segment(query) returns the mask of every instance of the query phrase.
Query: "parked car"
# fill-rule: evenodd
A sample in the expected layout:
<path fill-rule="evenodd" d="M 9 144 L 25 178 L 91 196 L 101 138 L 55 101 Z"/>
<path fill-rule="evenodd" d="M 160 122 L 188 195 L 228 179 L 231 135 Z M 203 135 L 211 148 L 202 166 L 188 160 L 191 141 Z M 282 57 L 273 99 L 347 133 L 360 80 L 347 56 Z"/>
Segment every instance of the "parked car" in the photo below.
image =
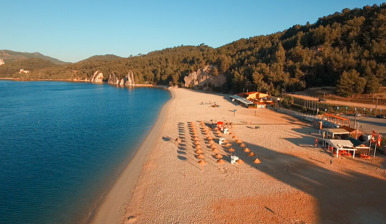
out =
<path fill-rule="evenodd" d="M 386 114 L 380 114 L 375 116 L 377 117 L 375 118 L 382 118 L 386 119 Z"/>

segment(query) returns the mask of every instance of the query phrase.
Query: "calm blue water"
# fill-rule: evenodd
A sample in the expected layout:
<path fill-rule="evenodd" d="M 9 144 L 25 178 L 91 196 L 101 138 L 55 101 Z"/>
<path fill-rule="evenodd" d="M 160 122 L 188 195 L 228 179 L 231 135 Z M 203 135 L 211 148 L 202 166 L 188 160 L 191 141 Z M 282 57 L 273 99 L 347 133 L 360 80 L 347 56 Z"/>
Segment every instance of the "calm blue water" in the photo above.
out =
<path fill-rule="evenodd" d="M 24 82 L 0 81 L 0 223 L 72 223 L 81 221 L 95 205 L 102 195 L 115 179 L 151 128 L 155 121 L 162 106 L 171 97 L 167 91 L 153 88 L 139 88 L 131 89 L 85 83 L 47 82 Z"/>

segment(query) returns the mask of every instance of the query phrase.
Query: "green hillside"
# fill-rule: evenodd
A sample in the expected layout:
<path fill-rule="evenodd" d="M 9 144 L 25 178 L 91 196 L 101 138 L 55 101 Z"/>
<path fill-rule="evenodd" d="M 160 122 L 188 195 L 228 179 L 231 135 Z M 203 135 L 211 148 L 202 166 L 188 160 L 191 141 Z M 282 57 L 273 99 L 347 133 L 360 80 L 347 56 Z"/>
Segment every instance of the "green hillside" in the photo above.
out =
<path fill-rule="evenodd" d="M 51 63 L 60 65 L 61 64 L 65 64 L 65 62 L 59 60 L 48 56 L 43 55 L 37 52 L 34 53 L 18 52 L 7 50 L 0 50 L 0 59 L 4 59 L 2 60 L 6 63 L 17 61 L 34 58 L 46 60 L 51 62 Z"/>
<path fill-rule="evenodd" d="M 335 86 L 339 95 L 346 96 L 359 93 L 370 93 L 377 92 L 380 86 L 386 86 L 386 69 L 385 65 L 386 57 L 386 3 L 380 6 L 366 6 L 361 9 L 345 9 L 341 12 L 321 18 L 314 24 L 296 25 L 284 31 L 269 35 L 253 37 L 239 40 L 215 49 L 202 44 L 198 46 L 181 46 L 152 52 L 146 55 L 125 58 L 109 55 L 92 57 L 77 63 L 44 68 L 33 71 L 30 76 L 37 78 L 90 78 L 96 70 L 102 71 L 107 79 L 110 74 L 114 74 L 119 78 L 123 78 L 130 70 L 134 72 L 136 83 L 169 84 L 184 85 L 183 78 L 190 73 L 207 65 L 214 65 L 210 73 L 215 76 L 222 74 L 226 76 L 227 82 L 216 91 L 237 92 L 244 90 L 257 90 L 276 95 L 285 92 L 303 90 L 311 87 L 326 86 Z"/>

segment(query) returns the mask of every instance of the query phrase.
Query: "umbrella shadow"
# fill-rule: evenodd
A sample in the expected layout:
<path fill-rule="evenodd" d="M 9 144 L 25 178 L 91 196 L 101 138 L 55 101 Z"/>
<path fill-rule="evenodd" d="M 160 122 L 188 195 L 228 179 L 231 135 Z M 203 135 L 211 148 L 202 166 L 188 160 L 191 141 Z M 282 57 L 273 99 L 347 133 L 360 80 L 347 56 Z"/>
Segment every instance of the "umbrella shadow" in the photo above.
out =
<path fill-rule="evenodd" d="M 171 137 L 165 136 L 161 138 L 165 141 L 170 141 L 171 139 Z"/>
<path fill-rule="evenodd" d="M 185 161 L 188 159 L 184 156 L 178 155 L 177 158 L 180 160 Z"/>

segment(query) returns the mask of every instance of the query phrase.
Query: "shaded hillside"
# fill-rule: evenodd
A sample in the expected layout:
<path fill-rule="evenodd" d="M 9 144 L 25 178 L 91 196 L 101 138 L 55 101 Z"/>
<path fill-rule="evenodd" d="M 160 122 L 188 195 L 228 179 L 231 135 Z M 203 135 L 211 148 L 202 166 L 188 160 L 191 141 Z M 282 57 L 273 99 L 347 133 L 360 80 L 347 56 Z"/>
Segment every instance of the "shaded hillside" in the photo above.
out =
<path fill-rule="evenodd" d="M 276 95 L 285 92 L 303 90 L 310 87 L 327 86 L 337 87 L 338 95 L 347 96 L 359 93 L 370 93 L 377 92 L 380 86 L 386 86 L 386 69 L 385 65 L 386 53 L 386 3 L 380 6 L 366 6 L 361 9 L 345 9 L 338 13 L 320 18 L 315 24 L 295 25 L 285 31 L 265 36 L 259 36 L 239 40 L 215 49 L 202 44 L 198 46 L 181 46 L 157 51 L 144 55 L 126 58 L 122 58 L 110 55 L 93 57 L 77 63 L 45 68 L 31 72 L 31 77 L 40 78 L 50 78 L 89 79 L 96 70 L 103 72 L 105 81 L 112 74 L 119 78 L 124 77 L 129 71 L 133 71 L 136 83 L 167 84 L 173 84 L 184 85 L 184 77 L 191 73 L 212 64 L 209 74 L 216 76 L 223 73 L 228 81 L 217 90 L 227 92 L 237 92 L 245 90 L 257 90 Z"/>

